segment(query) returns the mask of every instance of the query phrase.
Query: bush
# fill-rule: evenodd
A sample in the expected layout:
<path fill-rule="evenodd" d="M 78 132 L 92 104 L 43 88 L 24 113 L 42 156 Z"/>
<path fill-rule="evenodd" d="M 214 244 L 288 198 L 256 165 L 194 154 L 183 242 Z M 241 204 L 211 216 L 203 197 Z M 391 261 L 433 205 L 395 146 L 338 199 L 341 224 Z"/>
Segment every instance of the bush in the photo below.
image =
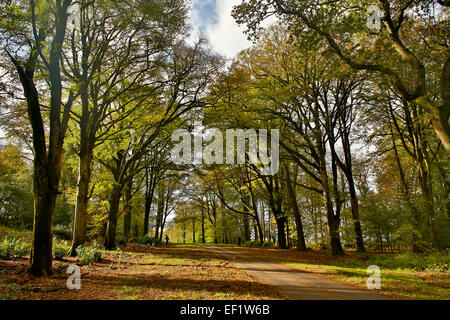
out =
<path fill-rule="evenodd" d="M 264 247 L 275 247 L 275 243 L 274 243 L 271 241 L 264 241 L 263 246 Z"/>
<path fill-rule="evenodd" d="M 58 238 L 64 240 L 72 240 L 72 230 L 69 226 L 59 225 L 55 225 L 53 228 L 53 235 Z"/>
<path fill-rule="evenodd" d="M 21 257 L 26 255 L 29 254 L 30 250 L 31 247 L 29 243 L 24 241 L 20 239 L 9 238 L 5 238 L 1 243 L 0 241 L 0 258 L 7 259 L 11 259 L 17 257 Z"/>
<path fill-rule="evenodd" d="M 246 241 L 245 244 L 246 247 L 258 247 L 260 246 L 258 241 L 252 240 L 254 241 Z"/>
<path fill-rule="evenodd" d="M 85 265 L 90 264 L 93 262 L 100 262 L 101 260 L 101 252 L 99 248 L 94 246 L 95 247 L 89 247 L 79 246 L 76 250 L 78 257 L 78 261 L 81 265 Z"/>
<path fill-rule="evenodd" d="M 53 243 L 53 256 L 55 260 L 62 260 L 68 253 L 69 252 L 70 248 L 67 243 L 68 242 L 62 241 L 58 241 L 55 239 Z"/>
<path fill-rule="evenodd" d="M 162 243 L 159 239 L 147 236 L 141 236 L 137 238 L 132 240 L 131 242 L 144 245 L 155 246 L 161 245 Z"/>

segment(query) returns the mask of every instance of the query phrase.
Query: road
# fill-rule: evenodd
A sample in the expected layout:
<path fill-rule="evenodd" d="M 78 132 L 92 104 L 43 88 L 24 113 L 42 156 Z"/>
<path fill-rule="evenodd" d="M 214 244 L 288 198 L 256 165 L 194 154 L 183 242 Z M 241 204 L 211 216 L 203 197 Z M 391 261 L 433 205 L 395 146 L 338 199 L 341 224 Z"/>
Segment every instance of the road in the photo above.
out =
<path fill-rule="evenodd" d="M 210 245 L 204 245 L 204 247 L 218 254 L 233 263 L 236 267 L 245 271 L 257 280 L 276 286 L 292 300 L 385 300 L 387 297 L 364 290 L 354 288 L 336 281 L 330 280 L 308 273 L 291 269 L 291 268 L 278 264 L 272 263 L 243 254 L 239 253 L 227 248 Z"/>

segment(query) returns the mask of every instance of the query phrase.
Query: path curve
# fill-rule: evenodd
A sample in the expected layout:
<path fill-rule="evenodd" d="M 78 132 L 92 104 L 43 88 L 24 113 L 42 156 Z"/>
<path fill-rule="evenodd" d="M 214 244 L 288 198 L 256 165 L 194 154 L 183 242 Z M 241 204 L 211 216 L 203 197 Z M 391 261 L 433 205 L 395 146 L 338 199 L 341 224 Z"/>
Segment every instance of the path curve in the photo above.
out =
<path fill-rule="evenodd" d="M 294 270 L 288 267 L 278 264 L 272 263 L 243 254 L 234 251 L 230 249 L 211 245 L 201 245 L 204 247 L 222 256 L 234 264 L 237 268 L 241 269 L 257 279 L 275 286 L 279 288 L 289 297 L 294 300 L 384 300 L 388 299 L 387 297 L 356 288 L 331 280 L 325 279 L 315 275 L 300 271 Z"/>

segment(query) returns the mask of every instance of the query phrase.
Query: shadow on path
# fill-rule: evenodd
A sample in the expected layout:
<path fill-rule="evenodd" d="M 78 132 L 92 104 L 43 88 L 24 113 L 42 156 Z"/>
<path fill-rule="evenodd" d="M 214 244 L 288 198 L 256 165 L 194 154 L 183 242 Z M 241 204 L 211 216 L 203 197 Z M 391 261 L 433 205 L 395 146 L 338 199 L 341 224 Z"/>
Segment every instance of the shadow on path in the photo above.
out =
<path fill-rule="evenodd" d="M 295 300 L 385 300 L 389 298 L 384 296 L 348 286 L 339 282 L 326 279 L 304 272 L 294 270 L 285 266 L 264 261 L 244 254 L 238 253 L 229 249 L 211 245 L 202 245 L 206 248 L 222 256 L 235 264 L 238 268 L 243 270 L 257 279 L 276 286 L 286 293 L 290 297 Z"/>

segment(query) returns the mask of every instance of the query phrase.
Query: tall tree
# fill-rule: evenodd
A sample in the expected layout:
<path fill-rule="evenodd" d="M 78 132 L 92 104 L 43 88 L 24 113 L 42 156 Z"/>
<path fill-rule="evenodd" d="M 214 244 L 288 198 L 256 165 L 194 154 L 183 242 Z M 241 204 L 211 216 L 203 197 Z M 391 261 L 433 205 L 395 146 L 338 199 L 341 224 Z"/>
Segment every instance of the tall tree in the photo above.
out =
<path fill-rule="evenodd" d="M 110 138 L 116 124 L 132 114 L 143 102 L 148 103 L 147 97 L 152 94 L 162 85 L 155 82 L 155 74 L 161 74 L 161 60 L 164 56 L 164 52 L 184 30 L 186 10 L 184 2 L 162 1 L 156 6 L 148 6 L 143 3 L 132 1 L 126 4 L 108 1 L 82 1 L 78 3 L 79 10 L 78 25 L 71 33 L 67 52 L 64 56 L 67 66 L 64 73 L 81 88 L 81 107 L 72 112 L 72 117 L 79 126 L 79 144 L 78 148 L 79 162 L 79 173 L 73 237 L 71 254 L 76 256 L 76 248 L 84 243 L 86 239 L 87 210 L 89 201 L 91 170 L 94 154 L 94 149 Z M 129 104 L 134 106 L 126 108 L 126 112 L 122 112 Z"/>
<path fill-rule="evenodd" d="M 381 16 L 371 17 L 367 9 L 374 3 L 368 0 L 355 3 L 349 0 L 333 1 L 245 0 L 233 10 L 233 15 L 239 24 L 246 24 L 251 35 L 256 35 L 261 22 L 267 17 L 275 14 L 290 25 L 299 37 L 303 35 L 322 38 L 341 60 L 353 68 L 371 73 L 378 73 L 390 79 L 391 84 L 403 98 L 407 102 L 421 105 L 432 122 L 435 131 L 448 153 L 450 153 L 450 73 L 449 34 L 445 30 L 448 26 L 448 9 L 432 1 L 378 0 Z M 439 66 L 441 71 L 440 84 L 440 98 L 436 97 L 427 82 L 432 73 L 427 72 L 430 56 L 437 57 L 430 63 L 434 67 Z M 369 18 L 375 18 L 381 24 L 376 32 L 368 27 Z M 424 42 L 421 48 L 413 47 L 416 42 Z M 412 41 L 413 33 L 418 35 L 417 41 Z"/>
<path fill-rule="evenodd" d="M 37 276 L 48 275 L 52 273 L 52 231 L 56 200 L 59 193 L 59 186 L 64 152 L 63 145 L 70 116 L 70 112 L 77 93 L 69 89 L 67 93 L 63 95 L 64 87 L 61 68 L 63 45 L 66 35 L 69 10 L 73 2 L 69 0 L 59 1 L 35 1 L 31 0 L 26 8 L 29 12 L 31 36 L 28 48 L 28 56 L 23 63 L 20 57 L 15 57 L 8 51 L 9 56 L 16 69 L 22 85 L 27 104 L 29 120 L 32 128 L 34 159 L 34 217 L 33 240 L 28 272 Z M 46 131 L 41 108 L 43 94 L 39 94 L 37 82 L 35 76 L 37 68 L 41 63 L 43 67 L 42 71 L 48 76 L 48 83 L 50 94 L 48 144 L 46 138 Z"/>

